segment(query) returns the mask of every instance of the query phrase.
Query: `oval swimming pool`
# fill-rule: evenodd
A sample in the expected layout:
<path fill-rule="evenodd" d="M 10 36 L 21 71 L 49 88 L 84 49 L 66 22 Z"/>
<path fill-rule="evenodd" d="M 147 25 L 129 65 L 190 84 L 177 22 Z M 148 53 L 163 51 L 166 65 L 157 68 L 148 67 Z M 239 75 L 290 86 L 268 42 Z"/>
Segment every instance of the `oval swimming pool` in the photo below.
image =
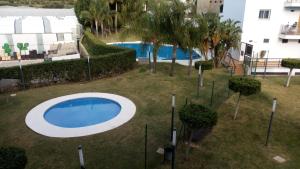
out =
<path fill-rule="evenodd" d="M 84 127 L 89 126 L 107 121 L 113 118 L 118 115 L 121 109 L 120 105 L 114 101 L 108 99 L 100 98 L 80 98 L 78 99 L 70 100 L 59 103 L 53 106 L 45 112 L 44 117 L 48 122 L 57 126 L 69 128 Z"/>
<path fill-rule="evenodd" d="M 80 93 L 63 96 L 51 99 L 41 103 L 29 111 L 25 119 L 25 122 L 28 127 L 37 133 L 50 137 L 54 137 L 65 138 L 86 136 L 111 130 L 120 126 L 132 119 L 136 111 L 136 106 L 132 101 L 125 97 L 108 93 L 102 93 L 92 92 L 90 93 Z"/>
<path fill-rule="evenodd" d="M 122 43 L 112 43 L 111 45 L 134 49 L 136 50 L 136 54 L 137 58 L 149 58 L 149 54 L 152 58 L 153 52 L 153 45 L 148 43 L 134 42 L 126 42 Z M 163 45 L 159 48 L 158 53 L 158 60 L 172 60 L 172 54 L 173 46 L 171 45 Z M 178 48 L 176 52 L 176 59 L 179 60 L 189 60 L 189 52 L 186 52 L 180 48 Z M 193 59 L 198 59 L 202 57 L 197 53 L 197 52 L 193 51 L 192 55 Z"/>

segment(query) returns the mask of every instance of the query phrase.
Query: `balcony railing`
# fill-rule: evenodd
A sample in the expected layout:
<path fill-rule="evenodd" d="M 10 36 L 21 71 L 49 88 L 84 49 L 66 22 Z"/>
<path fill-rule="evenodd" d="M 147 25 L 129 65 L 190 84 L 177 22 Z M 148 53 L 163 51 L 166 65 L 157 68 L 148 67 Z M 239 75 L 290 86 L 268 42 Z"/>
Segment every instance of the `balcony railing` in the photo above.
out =
<path fill-rule="evenodd" d="M 285 5 L 285 7 L 300 7 L 300 0 L 286 0 Z"/>
<path fill-rule="evenodd" d="M 292 25 L 282 25 L 281 27 L 281 31 L 280 33 L 284 35 L 300 35 L 300 29 L 297 22 Z"/>

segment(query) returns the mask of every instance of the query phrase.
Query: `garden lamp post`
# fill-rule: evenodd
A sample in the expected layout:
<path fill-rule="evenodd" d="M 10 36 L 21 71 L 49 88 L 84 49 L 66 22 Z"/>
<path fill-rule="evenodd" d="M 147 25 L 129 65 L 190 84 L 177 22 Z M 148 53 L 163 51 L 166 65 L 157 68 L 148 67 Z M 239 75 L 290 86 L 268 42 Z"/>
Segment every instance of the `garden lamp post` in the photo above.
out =
<path fill-rule="evenodd" d="M 198 78 L 197 92 L 197 96 L 199 97 L 200 91 L 200 87 L 204 85 L 202 84 L 201 83 L 201 79 L 202 69 L 201 65 L 199 65 Z"/>
<path fill-rule="evenodd" d="M 82 147 L 80 144 L 78 147 L 79 159 L 80 163 L 80 167 L 81 169 L 85 169 L 84 162 L 83 152 Z"/>
<path fill-rule="evenodd" d="M 21 60 L 19 60 L 19 66 L 20 70 L 21 82 L 24 90 L 25 89 L 25 85 L 24 82 L 25 84 L 24 79 L 22 67 Z"/>
<path fill-rule="evenodd" d="M 173 94 L 172 97 L 172 111 L 171 120 L 171 124 L 170 135 L 171 133 L 170 139 L 172 142 L 173 136 L 174 123 L 174 119 L 175 107 L 175 94 Z"/>
<path fill-rule="evenodd" d="M 175 127 L 172 132 L 173 132 L 172 136 L 173 134 L 172 141 L 172 166 L 171 164 L 172 169 L 175 169 L 175 161 L 176 147 L 176 140 L 177 142 L 176 138 L 177 140 L 176 133 L 177 132 L 176 129 Z"/>
<path fill-rule="evenodd" d="M 268 146 L 269 138 L 269 137 L 271 133 L 271 131 L 273 119 L 274 114 L 276 110 L 277 103 L 277 99 L 275 97 L 273 100 L 272 110 L 270 119 L 269 124 L 267 136 L 265 146 Z"/>

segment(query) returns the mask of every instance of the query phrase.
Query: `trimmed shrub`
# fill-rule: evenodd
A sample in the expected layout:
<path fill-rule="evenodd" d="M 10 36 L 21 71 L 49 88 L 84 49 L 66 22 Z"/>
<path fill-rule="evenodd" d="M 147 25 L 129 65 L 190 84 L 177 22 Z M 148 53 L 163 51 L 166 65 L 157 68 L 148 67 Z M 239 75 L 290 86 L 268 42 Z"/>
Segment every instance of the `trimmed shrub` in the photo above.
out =
<path fill-rule="evenodd" d="M 291 78 L 293 69 L 298 68 L 300 68 L 300 60 L 298 59 L 283 59 L 281 63 L 281 66 L 285 67 L 290 68 L 290 73 L 288 74 L 288 78 L 286 82 L 286 85 L 284 86 L 288 87 L 290 83 Z"/>
<path fill-rule="evenodd" d="M 194 130 L 204 128 L 210 128 L 217 124 L 217 113 L 209 108 L 205 107 L 205 106 L 193 104 L 188 104 L 190 105 L 186 105 L 180 109 L 179 113 L 180 119 L 188 128 Z"/>
<path fill-rule="evenodd" d="M 254 94 L 255 94 L 261 91 L 261 82 L 255 79 L 246 77 L 233 77 L 229 79 L 229 89 L 233 90 L 234 92 L 238 92 L 242 95 L 247 96 Z"/>
<path fill-rule="evenodd" d="M 209 61 L 199 61 L 195 62 L 195 69 L 197 69 L 198 70 L 200 65 L 201 65 L 201 69 L 204 70 L 211 70 L 213 67 L 213 61 L 211 60 L 207 60 Z"/>
<path fill-rule="evenodd" d="M 20 148 L 12 147 L 1 147 L 0 150 L 0 169 L 24 169 L 27 163 L 27 158 L 24 150 Z"/>
<path fill-rule="evenodd" d="M 84 37 L 82 40 L 82 42 L 90 55 L 94 57 L 101 57 L 104 55 L 106 55 L 112 53 L 116 53 L 121 52 L 125 50 L 132 50 L 130 49 L 125 49 L 117 46 L 107 45 L 101 41 L 90 32 L 89 31 L 85 31 L 84 33 Z"/>
<path fill-rule="evenodd" d="M 283 59 L 281 63 L 281 64 L 282 67 L 286 67 L 292 69 L 296 68 L 300 68 L 300 59 Z"/>

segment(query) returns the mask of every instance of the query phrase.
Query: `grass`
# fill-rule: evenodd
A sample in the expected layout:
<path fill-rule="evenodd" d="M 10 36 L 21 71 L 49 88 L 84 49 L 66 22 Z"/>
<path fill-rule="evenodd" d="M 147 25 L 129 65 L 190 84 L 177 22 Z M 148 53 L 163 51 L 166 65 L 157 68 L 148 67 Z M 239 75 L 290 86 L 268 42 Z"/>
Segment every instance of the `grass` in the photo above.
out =
<path fill-rule="evenodd" d="M 27 169 L 41 168 L 46 169 L 70 169 L 79 168 L 77 149 L 78 144 L 83 145 L 87 169 L 141 169 L 144 165 L 144 125 L 148 124 L 148 136 L 149 140 L 148 155 L 149 159 L 148 168 L 155 169 L 166 169 L 171 167 L 167 164 L 162 164 L 162 157 L 155 152 L 158 148 L 167 144 L 169 137 L 171 93 L 176 93 L 177 110 L 183 105 L 187 96 L 193 102 L 209 105 L 210 101 L 211 85 L 212 80 L 216 80 L 216 87 L 213 108 L 218 111 L 219 118 L 218 123 L 213 130 L 201 143 L 197 143 L 198 148 L 192 149 L 189 162 L 183 160 L 185 146 L 181 141 L 177 150 L 177 168 L 184 169 L 234 169 L 238 168 L 291 169 L 300 168 L 300 114 L 300 93 L 300 77 L 293 78 L 290 88 L 283 87 L 286 77 L 271 77 L 264 79 L 258 78 L 262 83 L 262 94 L 242 98 L 240 111 L 236 121 L 232 120 L 237 95 L 232 93 L 228 96 L 227 82 L 229 73 L 224 68 L 205 72 L 205 86 L 201 91 L 201 98 L 196 98 L 196 91 L 197 71 L 194 71 L 191 77 L 186 76 L 187 71 L 186 67 L 176 65 L 176 74 L 173 78 L 168 76 L 169 64 L 159 64 L 157 75 L 150 74 L 147 70 L 147 65 L 139 66 L 135 69 L 120 76 L 88 82 L 52 86 L 17 92 L 17 97 L 10 97 L 9 93 L 0 95 L 0 146 L 16 146 L 25 148 L 29 159 Z M 65 139 L 49 138 L 35 133 L 26 127 L 24 120 L 28 111 L 38 104 L 51 98 L 79 92 L 105 92 L 118 94 L 129 98 L 137 105 L 137 112 L 133 119 L 119 128 L 99 134 L 85 137 Z M 278 107 L 274 120 L 269 147 L 264 146 L 267 128 L 273 96 L 278 98 Z M 287 159 L 287 163 L 279 164 L 272 159 L 277 154 Z M 180 129 L 180 123 L 176 115 L 176 127 Z"/>
<path fill-rule="evenodd" d="M 10 5 L 11 6 L 28 6 L 42 8 L 73 8 L 74 4 L 75 1 L 73 0 L 0 0 L 0 6 Z"/>
<path fill-rule="evenodd" d="M 117 42 L 135 41 L 141 41 L 141 38 L 135 35 L 131 34 L 129 34 L 125 36 L 126 35 L 121 35 L 120 31 L 119 33 L 114 33 L 108 36 L 104 36 L 102 37 L 99 32 L 99 36 L 100 40 L 106 43 Z"/>

